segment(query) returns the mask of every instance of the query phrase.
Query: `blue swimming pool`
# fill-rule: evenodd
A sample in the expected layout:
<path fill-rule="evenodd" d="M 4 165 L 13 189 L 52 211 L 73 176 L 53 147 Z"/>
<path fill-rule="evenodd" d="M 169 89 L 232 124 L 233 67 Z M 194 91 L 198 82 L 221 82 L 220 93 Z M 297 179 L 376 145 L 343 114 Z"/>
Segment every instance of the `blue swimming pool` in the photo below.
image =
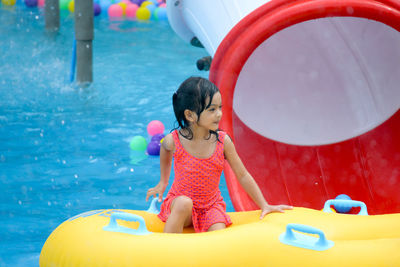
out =
<path fill-rule="evenodd" d="M 0 220 L 0 266 L 37 266 L 41 248 L 49 234 L 63 221 L 75 215 L 90 210 L 109 208 L 128 209 L 146 209 L 145 194 L 149 186 L 155 185 L 159 178 L 159 157 L 149 157 L 137 165 L 131 164 L 129 142 L 134 135 L 144 135 L 147 139 L 146 125 L 152 120 L 161 120 L 168 131 L 174 127 L 174 119 L 170 97 L 182 80 L 194 74 L 207 77 L 208 73 L 197 71 L 195 64 L 197 59 L 206 55 L 205 50 L 193 47 L 180 40 L 166 23 L 158 22 L 141 23 L 129 21 L 111 22 L 105 17 L 96 17 L 93 59 L 94 82 L 89 88 L 80 88 L 69 82 L 71 54 L 73 39 L 73 22 L 71 14 L 62 14 L 60 32 L 56 35 L 45 34 L 43 12 L 39 9 L 29 9 L 20 3 L 11 9 L 0 5 Z M 223 179 L 221 189 L 230 211 L 234 211 Z"/>

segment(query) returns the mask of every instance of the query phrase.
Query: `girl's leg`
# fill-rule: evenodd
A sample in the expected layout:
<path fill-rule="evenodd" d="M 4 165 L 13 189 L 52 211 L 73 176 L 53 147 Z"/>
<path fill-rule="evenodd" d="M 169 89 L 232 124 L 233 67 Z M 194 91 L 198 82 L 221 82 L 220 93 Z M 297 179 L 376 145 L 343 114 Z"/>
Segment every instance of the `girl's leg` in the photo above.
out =
<path fill-rule="evenodd" d="M 207 231 L 209 232 L 212 231 L 219 230 L 227 228 L 226 227 L 225 223 L 214 223 L 216 224 L 211 225 Z"/>
<path fill-rule="evenodd" d="M 190 226 L 192 223 L 192 212 L 193 204 L 192 200 L 188 197 L 184 196 L 179 196 L 174 199 L 171 204 L 171 213 L 166 221 L 164 229 L 164 233 L 182 233 L 184 227 Z"/>

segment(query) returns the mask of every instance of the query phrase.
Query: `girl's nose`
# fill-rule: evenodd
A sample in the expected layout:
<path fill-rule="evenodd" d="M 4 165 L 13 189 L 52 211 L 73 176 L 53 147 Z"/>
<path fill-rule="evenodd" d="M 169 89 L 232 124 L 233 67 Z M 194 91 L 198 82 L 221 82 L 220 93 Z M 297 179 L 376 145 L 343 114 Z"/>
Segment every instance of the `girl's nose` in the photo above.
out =
<path fill-rule="evenodd" d="M 222 110 L 220 109 L 219 108 L 217 114 L 218 118 L 221 118 L 222 116 Z"/>

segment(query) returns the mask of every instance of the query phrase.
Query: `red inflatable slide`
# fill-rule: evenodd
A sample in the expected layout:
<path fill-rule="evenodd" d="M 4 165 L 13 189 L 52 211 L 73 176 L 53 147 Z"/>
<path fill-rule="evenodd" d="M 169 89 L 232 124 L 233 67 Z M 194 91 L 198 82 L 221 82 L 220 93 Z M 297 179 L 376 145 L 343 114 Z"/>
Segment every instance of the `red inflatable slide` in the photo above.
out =
<path fill-rule="evenodd" d="M 181 30 L 181 36 L 196 36 L 213 58 L 209 77 L 221 90 L 223 101 L 223 118 L 220 126 L 233 138 L 238 152 L 245 165 L 260 186 L 267 201 L 272 204 L 283 203 L 322 210 L 325 201 L 343 193 L 355 200 L 363 201 L 367 205 L 369 214 L 400 213 L 400 2 L 391 0 L 274 0 L 262 2 L 253 0 L 258 5 L 237 21 L 233 20 L 233 27 L 206 26 L 213 17 L 203 10 L 195 19 L 197 7 L 191 7 L 195 1 L 181 1 L 179 9 L 180 18 L 188 28 Z M 256 209 L 257 207 L 240 186 L 228 164 L 226 164 L 225 175 L 232 202 L 237 211 Z M 237 11 L 238 1 L 227 1 L 236 7 L 229 14 Z M 224 8 L 220 10 L 219 20 L 224 19 Z M 221 7 L 224 1 L 215 1 Z"/>

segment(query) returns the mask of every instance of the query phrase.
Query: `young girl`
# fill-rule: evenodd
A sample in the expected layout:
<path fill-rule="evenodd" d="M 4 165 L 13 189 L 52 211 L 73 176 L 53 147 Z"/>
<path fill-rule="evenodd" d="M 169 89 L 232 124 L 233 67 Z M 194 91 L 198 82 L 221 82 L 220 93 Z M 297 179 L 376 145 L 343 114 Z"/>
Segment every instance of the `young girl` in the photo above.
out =
<path fill-rule="evenodd" d="M 224 131 L 219 131 L 218 127 L 222 114 L 222 100 L 218 88 L 208 80 L 200 77 L 191 77 L 183 82 L 173 97 L 173 106 L 179 129 L 172 132 L 165 137 L 160 150 L 160 165 L 161 177 L 160 181 L 155 187 L 148 190 L 146 200 L 151 196 L 155 197 L 158 195 L 160 202 L 167 186 L 171 170 L 172 158 L 174 158 L 174 164 L 175 178 L 171 188 L 161 206 L 161 210 L 158 216 L 165 224 L 164 233 L 182 233 L 184 227 L 192 225 L 196 232 L 212 231 L 224 228 L 232 223 L 230 218 L 226 213 L 226 207 L 219 189 L 219 183 L 225 158 L 228 161 L 241 185 L 261 209 L 260 219 L 270 212 L 282 212 L 293 207 L 282 205 L 269 205 L 264 198 L 258 186 L 244 166 L 237 153 L 230 137 Z"/>

